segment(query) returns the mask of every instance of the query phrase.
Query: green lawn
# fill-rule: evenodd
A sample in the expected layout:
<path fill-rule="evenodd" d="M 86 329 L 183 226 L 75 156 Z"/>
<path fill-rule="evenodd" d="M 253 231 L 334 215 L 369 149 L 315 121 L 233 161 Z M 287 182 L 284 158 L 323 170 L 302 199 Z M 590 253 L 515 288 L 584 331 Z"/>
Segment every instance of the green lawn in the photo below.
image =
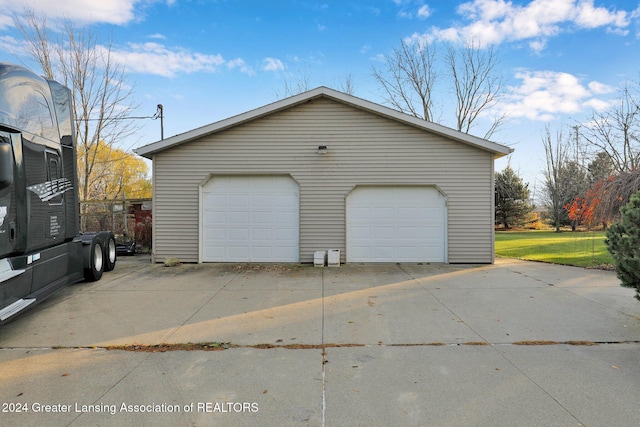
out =
<path fill-rule="evenodd" d="M 601 231 L 593 232 L 568 232 L 557 233 L 553 231 L 526 231 L 522 232 L 506 231 L 497 231 L 495 239 L 496 256 L 548 262 L 552 263 L 586 267 L 613 268 L 613 261 L 604 243 L 605 233 Z"/>

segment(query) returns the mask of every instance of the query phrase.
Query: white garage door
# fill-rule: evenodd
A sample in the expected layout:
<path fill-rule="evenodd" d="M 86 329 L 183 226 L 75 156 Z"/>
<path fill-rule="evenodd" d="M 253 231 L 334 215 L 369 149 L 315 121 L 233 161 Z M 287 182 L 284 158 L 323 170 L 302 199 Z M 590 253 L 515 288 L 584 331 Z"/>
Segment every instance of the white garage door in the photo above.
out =
<path fill-rule="evenodd" d="M 444 196 L 434 187 L 408 187 L 356 187 L 347 197 L 347 244 L 346 253 L 347 261 L 356 262 L 446 262 L 446 208 Z"/>
<path fill-rule="evenodd" d="M 297 184 L 291 177 L 277 176 L 229 176 L 212 178 L 202 189 L 202 262 L 297 262 L 299 258 L 299 189 Z"/>

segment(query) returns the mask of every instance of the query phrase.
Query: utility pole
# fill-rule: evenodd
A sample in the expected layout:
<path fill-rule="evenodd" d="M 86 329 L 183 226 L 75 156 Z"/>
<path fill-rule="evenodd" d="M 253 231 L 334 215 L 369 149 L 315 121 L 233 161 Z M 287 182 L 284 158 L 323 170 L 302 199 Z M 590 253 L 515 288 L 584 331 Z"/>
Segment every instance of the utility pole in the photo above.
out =
<path fill-rule="evenodd" d="M 160 118 L 161 130 L 161 140 L 165 139 L 164 138 L 164 131 L 163 110 L 163 106 L 162 104 L 158 104 L 157 106 L 157 110 L 156 117 L 158 117 Z"/>
<path fill-rule="evenodd" d="M 575 140 L 576 146 L 575 155 L 575 159 L 576 165 L 579 165 L 579 127 L 577 124 L 575 127 L 574 125 L 575 135 Z"/>

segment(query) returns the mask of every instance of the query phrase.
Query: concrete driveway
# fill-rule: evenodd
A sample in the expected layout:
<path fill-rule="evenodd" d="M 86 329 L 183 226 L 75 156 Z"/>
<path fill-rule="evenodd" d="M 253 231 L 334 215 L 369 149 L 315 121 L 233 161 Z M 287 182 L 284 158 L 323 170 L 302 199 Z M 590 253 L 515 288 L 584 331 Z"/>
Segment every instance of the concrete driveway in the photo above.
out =
<path fill-rule="evenodd" d="M 96 283 L 82 283 L 67 287 L 21 318 L 0 328 L 0 425 L 30 426 L 157 425 L 176 426 L 254 425 L 399 426 L 553 426 L 635 426 L 640 418 L 640 305 L 630 289 L 621 288 L 611 272 L 499 259 L 495 265 L 344 265 L 337 269 L 294 265 L 183 265 L 172 268 L 149 264 L 147 257 L 121 258 L 115 270 Z"/>

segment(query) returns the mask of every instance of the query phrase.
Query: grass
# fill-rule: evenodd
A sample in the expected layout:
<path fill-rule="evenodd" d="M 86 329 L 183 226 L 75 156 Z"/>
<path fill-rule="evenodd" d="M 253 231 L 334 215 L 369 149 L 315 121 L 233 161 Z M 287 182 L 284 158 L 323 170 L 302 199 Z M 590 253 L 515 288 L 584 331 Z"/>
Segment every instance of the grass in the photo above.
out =
<path fill-rule="evenodd" d="M 583 267 L 613 269 L 613 260 L 604 243 L 605 235 L 604 231 L 582 232 L 565 232 L 557 233 L 553 231 L 497 231 L 495 241 L 496 253 L 497 257 L 515 258 Z"/>

